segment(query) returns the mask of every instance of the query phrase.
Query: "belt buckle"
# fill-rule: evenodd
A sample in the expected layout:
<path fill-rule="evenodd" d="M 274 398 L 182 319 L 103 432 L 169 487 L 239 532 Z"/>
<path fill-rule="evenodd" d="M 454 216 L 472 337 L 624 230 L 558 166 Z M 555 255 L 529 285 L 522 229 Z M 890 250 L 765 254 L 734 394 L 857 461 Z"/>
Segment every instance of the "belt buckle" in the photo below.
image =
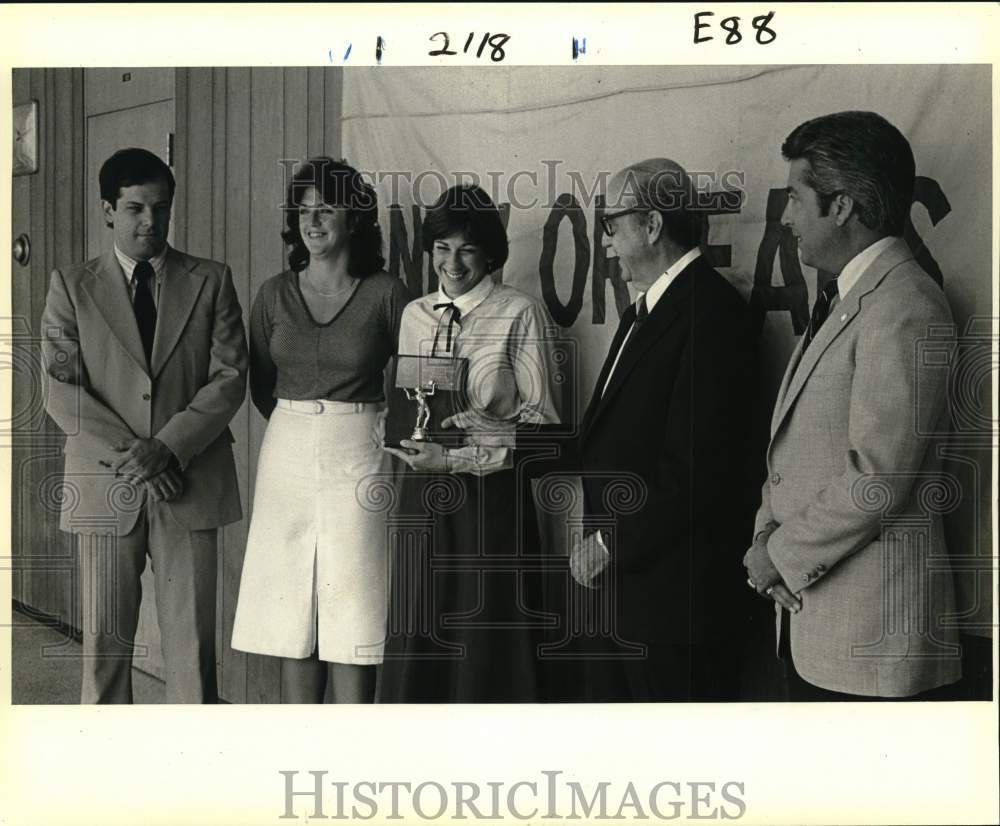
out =
<path fill-rule="evenodd" d="M 323 402 L 319 400 L 314 400 L 317 407 L 316 413 L 321 414 L 325 412 L 325 406 Z"/>

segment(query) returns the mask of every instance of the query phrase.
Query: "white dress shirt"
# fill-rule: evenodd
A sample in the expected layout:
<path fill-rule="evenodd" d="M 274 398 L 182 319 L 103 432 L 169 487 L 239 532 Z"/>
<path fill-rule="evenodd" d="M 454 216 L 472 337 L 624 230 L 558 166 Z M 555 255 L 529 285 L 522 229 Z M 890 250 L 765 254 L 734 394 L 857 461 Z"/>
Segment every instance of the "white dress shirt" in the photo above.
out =
<path fill-rule="evenodd" d="M 837 280 L 838 296 L 842 300 L 864 272 L 884 250 L 888 248 L 895 240 L 895 236 L 888 236 L 875 242 L 860 252 L 844 266 Z"/>
<path fill-rule="evenodd" d="M 470 418 L 464 429 L 463 445 L 446 449 L 448 471 L 481 476 L 513 466 L 511 452 L 516 443 L 516 424 L 546 424 L 560 421 L 553 402 L 558 395 L 551 368 L 550 338 L 545 333 L 548 323 L 542 305 L 532 297 L 502 283 L 494 283 L 488 275 L 468 292 L 452 300 L 442 289 L 412 301 L 404 309 L 400 325 L 398 352 L 404 355 L 435 355 L 468 359 L 467 390 Z M 447 349 L 447 331 L 452 315 L 450 308 L 433 309 L 435 304 L 454 303 L 461 315 L 452 330 L 451 347 Z"/>
<path fill-rule="evenodd" d="M 138 261 L 125 254 L 115 243 L 114 252 L 125 276 L 127 289 L 131 300 L 134 301 L 137 284 L 133 274 Z M 160 290 L 165 269 L 165 261 L 169 247 L 165 245 L 163 250 L 156 256 L 148 260 L 154 271 L 154 283 L 151 285 L 154 305 L 158 307 Z"/>

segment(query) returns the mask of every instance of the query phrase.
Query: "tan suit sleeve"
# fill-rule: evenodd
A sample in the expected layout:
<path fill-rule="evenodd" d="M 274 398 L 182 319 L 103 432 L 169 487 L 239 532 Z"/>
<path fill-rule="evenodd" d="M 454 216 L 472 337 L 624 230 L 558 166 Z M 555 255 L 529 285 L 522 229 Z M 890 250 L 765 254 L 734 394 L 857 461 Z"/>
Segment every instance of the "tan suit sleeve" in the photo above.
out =
<path fill-rule="evenodd" d="M 198 455 L 214 442 L 227 426 L 243 402 L 246 391 L 248 352 L 242 313 L 233 284 L 231 271 L 227 265 L 222 274 L 219 288 L 214 300 L 214 318 L 208 379 L 185 408 L 174 415 L 156 435 L 172 452 L 183 469 Z"/>
<path fill-rule="evenodd" d="M 766 479 L 762 486 L 761 503 L 756 513 L 752 540 L 756 541 L 758 537 L 763 538 L 770 535 L 777 526 L 771 509 L 770 494 L 770 481 Z M 764 537 L 760 537 L 763 533 Z"/>
<path fill-rule="evenodd" d="M 135 435 L 121 417 L 92 393 L 84 361 L 80 349 L 77 314 L 62 274 L 58 269 L 53 271 L 41 320 L 43 369 L 42 374 L 46 411 L 64 433 L 74 438 L 75 448 L 91 455 L 113 457 L 115 445 L 122 441 L 135 439 Z"/>
<path fill-rule="evenodd" d="M 855 322 L 864 324 L 855 352 L 846 445 L 842 455 L 843 469 L 806 507 L 775 530 L 766 543 L 771 559 L 785 581 L 796 593 L 821 578 L 841 561 L 865 547 L 880 534 L 884 513 L 875 499 L 892 503 L 890 512 L 906 506 L 916 474 L 921 468 L 930 441 L 923 434 L 933 433 L 944 411 L 947 388 L 946 372 L 921 362 L 918 344 L 933 325 L 950 325 L 952 318 L 943 297 L 913 290 L 902 296 L 899 290 L 878 297 Z"/>

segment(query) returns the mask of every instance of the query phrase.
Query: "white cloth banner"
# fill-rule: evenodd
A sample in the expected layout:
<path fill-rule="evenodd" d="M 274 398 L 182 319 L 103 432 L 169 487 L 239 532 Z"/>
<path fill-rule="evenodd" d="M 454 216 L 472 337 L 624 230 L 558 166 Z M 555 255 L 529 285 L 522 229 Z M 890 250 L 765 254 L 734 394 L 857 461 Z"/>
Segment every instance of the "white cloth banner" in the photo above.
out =
<path fill-rule="evenodd" d="M 914 230 L 939 265 L 957 320 L 990 312 L 991 163 L 990 72 L 987 66 L 666 67 L 579 67 L 427 68 L 345 70 L 342 146 L 349 162 L 371 174 L 377 185 L 391 264 L 406 272 L 406 259 L 421 249 L 413 227 L 414 195 L 425 206 L 457 179 L 476 180 L 502 204 L 509 204 L 510 259 L 503 273 L 504 281 L 546 301 L 550 314 L 579 345 L 578 401 L 588 398 L 618 320 L 611 282 L 594 292 L 594 276 L 608 271 L 597 259 L 594 190 L 601 194 L 608 177 L 628 163 L 650 157 L 671 157 L 700 178 L 703 188 L 717 190 L 742 182 L 745 198 L 738 213 L 711 215 L 709 239 L 718 268 L 749 298 L 764 237 L 769 194 L 785 187 L 787 166 L 779 153 L 782 140 L 798 123 L 818 115 L 848 108 L 879 111 L 903 131 L 913 146 L 927 204 L 913 207 Z M 770 380 L 775 387 L 796 335 L 790 312 L 769 307 L 764 335 L 770 354 Z M 576 231 L 582 242 L 576 253 L 571 219 L 563 218 L 545 256 L 545 229 L 560 197 L 573 197 L 579 206 Z M 803 267 L 807 296 L 798 296 L 796 311 L 807 315 L 815 293 L 815 272 Z M 774 285 L 783 285 L 782 269 L 775 254 L 770 262 Z M 410 265 L 419 269 L 428 288 L 428 262 L 421 256 Z M 394 223 L 389 216 L 390 203 L 403 207 Z M 400 217 L 406 224 L 406 249 L 401 249 Z M 545 261 L 552 269 L 550 294 Z"/>
<path fill-rule="evenodd" d="M 625 304 L 631 299 L 600 244 L 598 196 L 613 173 L 635 160 L 665 156 L 680 162 L 706 191 L 743 190 L 743 199 L 719 199 L 720 213 L 708 217 L 707 256 L 760 311 L 766 379 L 773 394 L 815 296 L 816 272 L 799 264 L 793 237 L 779 226 L 788 168 L 780 153 L 781 142 L 802 120 L 843 109 L 873 110 L 885 116 L 907 136 L 913 146 L 919 180 L 907 238 L 927 268 L 941 276 L 961 333 L 975 315 L 988 319 L 992 307 L 991 238 L 992 227 L 991 84 L 990 66 L 964 65 L 738 67 L 581 67 L 391 68 L 345 69 L 342 142 L 347 161 L 370 174 L 378 191 L 390 269 L 422 293 L 436 285 L 419 242 L 420 209 L 457 180 L 477 180 L 507 212 L 511 252 L 502 280 L 541 299 L 576 351 L 563 411 L 579 421 Z M 989 529 L 989 485 L 975 496 L 985 507 L 970 518 Z M 988 384 L 974 399 L 988 415 L 991 395 Z"/>

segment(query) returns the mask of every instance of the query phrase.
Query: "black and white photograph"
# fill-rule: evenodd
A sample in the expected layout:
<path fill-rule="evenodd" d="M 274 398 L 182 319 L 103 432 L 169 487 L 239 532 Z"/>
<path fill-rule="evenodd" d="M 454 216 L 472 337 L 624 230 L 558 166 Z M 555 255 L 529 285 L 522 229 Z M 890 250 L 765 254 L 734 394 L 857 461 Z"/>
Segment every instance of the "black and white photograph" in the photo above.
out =
<path fill-rule="evenodd" d="M 387 8 L 331 7 L 179 6 L 177 24 L 205 11 L 207 28 L 174 58 L 161 42 L 146 61 L 91 45 L 67 56 L 53 43 L 10 53 L 10 264 L 0 336 L 10 521 L 4 566 L 4 715 L 29 766 L 64 735 L 71 753 L 108 761 L 107 788 L 41 822 L 266 823 L 288 820 L 731 820 L 800 823 L 938 822 L 962 803 L 960 822 L 989 822 L 996 814 L 996 469 L 998 344 L 994 55 L 969 32 L 997 30 L 996 9 L 967 3 L 961 28 L 938 6 L 911 22 L 941 47 L 840 59 L 845 44 L 811 40 L 858 7 L 833 3 L 809 19 L 800 5 L 636 9 L 610 25 L 611 6 L 536 8 L 513 4 L 491 18 L 489 8 Z M 172 795 L 137 782 L 145 754 L 179 772 Z M 625 48 L 647 15 L 678 55 Z M 44 785 L 21 774 L 18 803 L 0 822 L 24 823 Z M 210 54 L 198 45 L 242 9 L 232 37 L 257 36 Z M 903 758 L 939 782 L 910 793 Z M 97 31 L 93 21 L 51 24 L 61 38 Z M 24 33 L 45 31 L 40 15 L 19 8 Z M 269 47 L 268 26 L 302 40 Z M 121 32 L 153 31 L 130 13 Z M 942 58 L 951 35 L 970 52 Z M 240 765 L 241 783 L 210 780 Z M 113 786 L 131 789 L 112 813 Z M 81 778 L 63 787 L 68 808 Z"/>

